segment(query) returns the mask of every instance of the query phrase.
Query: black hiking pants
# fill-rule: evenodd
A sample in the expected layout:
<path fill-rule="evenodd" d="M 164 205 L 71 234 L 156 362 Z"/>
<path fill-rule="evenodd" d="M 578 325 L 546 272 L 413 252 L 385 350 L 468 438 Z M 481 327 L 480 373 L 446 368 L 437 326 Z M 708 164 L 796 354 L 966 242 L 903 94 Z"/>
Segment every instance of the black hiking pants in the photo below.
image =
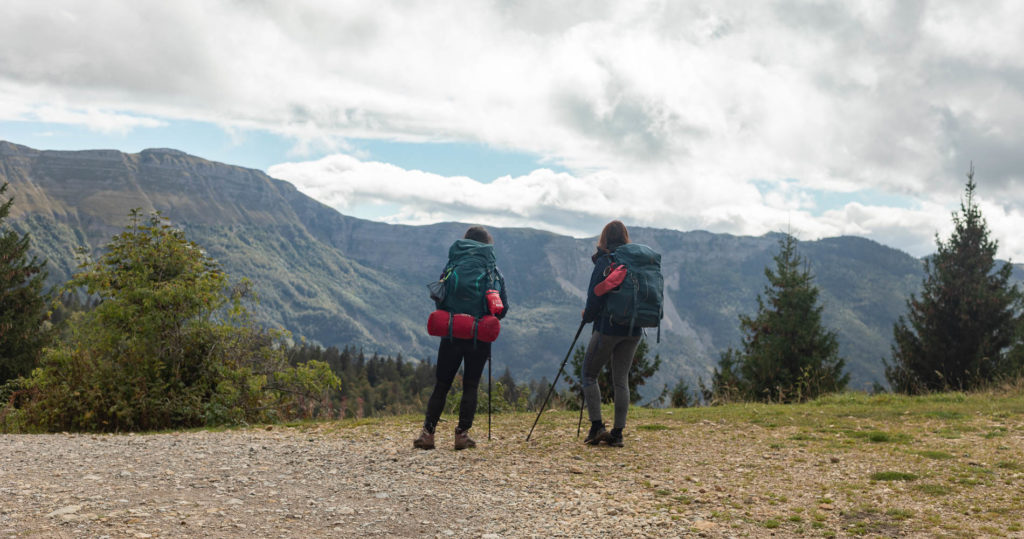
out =
<path fill-rule="evenodd" d="M 491 343 L 464 339 L 442 338 L 439 347 L 436 368 L 436 382 L 428 402 L 424 425 L 429 431 L 433 431 L 443 411 L 449 391 L 462 363 L 465 363 L 463 378 L 463 391 L 460 404 L 458 430 L 463 431 L 468 430 L 472 425 L 478 401 L 477 393 L 482 373 L 491 352 Z"/>

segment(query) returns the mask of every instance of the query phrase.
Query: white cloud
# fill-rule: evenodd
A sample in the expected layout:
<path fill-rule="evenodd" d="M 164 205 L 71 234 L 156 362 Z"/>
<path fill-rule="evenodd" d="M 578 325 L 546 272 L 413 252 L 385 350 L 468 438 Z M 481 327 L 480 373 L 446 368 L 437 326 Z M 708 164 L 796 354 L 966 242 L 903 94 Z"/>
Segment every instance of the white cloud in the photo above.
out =
<path fill-rule="evenodd" d="M 91 106 L 77 107 L 62 103 L 62 97 L 54 94 L 49 102 L 35 98 L 28 98 L 18 95 L 18 88 L 11 88 L 0 80 L 0 121 L 30 121 L 69 125 L 80 125 L 99 133 L 127 133 L 137 128 L 156 128 L 166 126 L 167 122 L 160 119 Z"/>
<path fill-rule="evenodd" d="M 156 119 L 94 109 L 74 110 L 47 106 L 38 108 L 32 111 L 29 115 L 38 121 L 61 124 L 84 125 L 91 129 L 104 133 L 115 132 L 125 133 L 139 127 L 151 128 L 165 126 L 166 122 Z"/>
<path fill-rule="evenodd" d="M 843 235 L 865 236 L 917 255 L 933 252 L 936 232 L 945 242 L 952 229 L 951 206 L 926 202 L 910 209 L 854 203 L 816 214 L 813 194 L 801 189 L 796 182 L 784 182 L 763 195 L 751 184 L 741 189 L 706 189 L 698 194 L 666 187 L 661 193 L 635 189 L 634 180 L 599 172 L 582 177 L 540 169 L 523 176 L 500 178 L 488 184 L 465 177 L 447 177 L 416 170 L 407 170 L 385 163 L 363 161 L 350 155 L 336 154 L 314 161 L 283 163 L 269 168 L 269 175 L 293 183 L 306 194 L 350 215 L 369 217 L 361 212 L 377 211 L 379 205 L 396 206 L 392 214 L 372 216 L 383 221 L 410 224 L 426 224 L 454 220 L 498 226 L 537 227 L 579 237 L 594 236 L 609 219 L 622 218 L 627 224 L 682 229 L 710 229 L 729 233 L 759 235 L 768 232 L 789 230 L 804 240 Z M 1018 230 L 1024 225 L 1024 215 L 987 200 L 978 200 L 993 231 Z M 997 235 L 1001 242 L 1001 256 L 1018 258 L 1024 247 L 1015 235 Z"/>
<path fill-rule="evenodd" d="M 230 128 L 263 129 L 295 138 L 295 154 L 348 152 L 345 137 L 470 142 L 539 155 L 571 171 L 571 175 L 540 171 L 484 186 L 466 178 L 444 178 L 341 157 L 278 169 L 308 175 L 310 192 L 348 208 L 368 200 L 387 200 L 404 206 L 392 219 L 414 221 L 482 216 L 568 231 L 574 224 L 621 214 L 648 225 L 757 234 L 798 222 L 810 234 L 860 233 L 922 254 L 956 202 L 969 160 L 978 165 L 979 192 L 1001 202 L 991 222 L 1005 249 L 1024 249 L 1012 240 L 1024 205 L 1024 64 L 1024 7 L 1011 1 L 977 4 L 943 0 L 925 3 L 860 1 L 837 3 L 709 1 L 501 2 L 216 1 L 143 2 L 53 0 L 8 4 L 0 28 L 0 96 L 0 118 L 27 115 L 115 130 L 152 126 L 158 118 L 209 121 Z M 915 208 L 855 205 L 816 215 L 809 191 L 856 192 L 865 189 L 918 199 Z M 763 195 L 750 181 L 793 183 Z M 361 177 L 388 179 L 393 186 L 362 187 Z"/>

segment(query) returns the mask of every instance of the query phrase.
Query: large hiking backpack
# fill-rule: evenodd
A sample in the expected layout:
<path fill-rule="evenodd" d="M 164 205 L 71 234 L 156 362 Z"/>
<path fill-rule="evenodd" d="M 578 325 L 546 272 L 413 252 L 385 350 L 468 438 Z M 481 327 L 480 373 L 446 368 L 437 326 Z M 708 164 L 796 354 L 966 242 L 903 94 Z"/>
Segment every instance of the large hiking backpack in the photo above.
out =
<path fill-rule="evenodd" d="M 661 271 L 661 255 L 646 245 L 634 243 L 629 243 L 618 247 L 611 255 L 612 262 L 626 266 L 626 275 L 620 286 L 607 294 L 605 312 L 611 321 L 618 325 L 629 326 L 631 334 L 633 327 L 659 327 L 659 341 L 660 339 L 660 322 L 663 317 L 663 277 Z"/>
<path fill-rule="evenodd" d="M 487 314 L 485 294 L 489 289 L 501 291 L 504 285 L 503 279 L 496 267 L 496 261 L 492 245 L 466 239 L 459 239 L 449 248 L 449 258 L 442 277 L 445 286 L 444 297 L 438 304 L 438 308 L 454 314 L 468 314 L 475 318 L 479 318 Z"/>

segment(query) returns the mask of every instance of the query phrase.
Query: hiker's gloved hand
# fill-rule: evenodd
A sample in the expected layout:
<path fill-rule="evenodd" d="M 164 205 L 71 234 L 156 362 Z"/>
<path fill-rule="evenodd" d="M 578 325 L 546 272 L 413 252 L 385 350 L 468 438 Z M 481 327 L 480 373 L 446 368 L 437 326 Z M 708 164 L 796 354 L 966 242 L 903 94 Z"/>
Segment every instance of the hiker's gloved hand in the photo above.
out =
<path fill-rule="evenodd" d="M 626 267 L 623 265 L 613 265 L 611 270 L 606 278 L 593 289 L 596 296 L 602 296 L 619 286 L 625 278 L 626 272 Z"/>

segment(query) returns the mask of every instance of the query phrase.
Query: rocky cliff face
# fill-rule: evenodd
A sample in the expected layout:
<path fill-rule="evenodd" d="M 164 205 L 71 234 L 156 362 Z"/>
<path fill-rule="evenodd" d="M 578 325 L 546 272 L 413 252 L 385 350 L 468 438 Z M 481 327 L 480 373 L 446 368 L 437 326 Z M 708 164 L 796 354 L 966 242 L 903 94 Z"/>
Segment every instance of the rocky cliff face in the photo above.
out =
<path fill-rule="evenodd" d="M 79 245 L 96 251 L 125 225 L 129 209 L 159 210 L 220 262 L 233 278 L 251 278 L 262 300 L 255 313 L 264 321 L 325 345 L 362 345 L 368 350 L 431 359 L 437 342 L 425 333 L 425 318 L 432 308 L 424 287 L 443 267 L 448 247 L 469 225 L 449 223 L 415 227 L 378 223 L 345 216 L 259 171 L 212 162 L 174 150 L 154 149 L 132 154 L 104 150 L 72 152 L 40 151 L 0 141 L 0 181 L 9 181 L 15 198 L 14 225 L 32 233 L 35 249 L 49 260 L 53 282 L 64 282 L 75 269 L 74 252 Z M 665 362 L 652 393 L 682 377 L 707 379 L 721 349 L 739 344 L 738 313 L 754 313 L 755 299 L 766 283 L 763 273 L 778 245 L 776 236 L 748 237 L 654 229 L 633 229 L 630 235 L 662 253 L 666 287 L 666 311 L 661 344 L 651 347 Z M 594 242 L 530 229 L 493 229 L 499 263 L 509 285 L 512 310 L 493 349 L 496 371 L 509 364 L 518 379 L 552 377 L 578 325 Z M 921 265 L 917 259 L 865 239 L 845 237 L 800 243 L 800 252 L 808 259 L 822 289 L 826 324 L 836 329 L 856 387 L 884 380 L 880 358 L 887 356 L 892 324 L 904 308 L 903 299 L 920 285 Z"/>

